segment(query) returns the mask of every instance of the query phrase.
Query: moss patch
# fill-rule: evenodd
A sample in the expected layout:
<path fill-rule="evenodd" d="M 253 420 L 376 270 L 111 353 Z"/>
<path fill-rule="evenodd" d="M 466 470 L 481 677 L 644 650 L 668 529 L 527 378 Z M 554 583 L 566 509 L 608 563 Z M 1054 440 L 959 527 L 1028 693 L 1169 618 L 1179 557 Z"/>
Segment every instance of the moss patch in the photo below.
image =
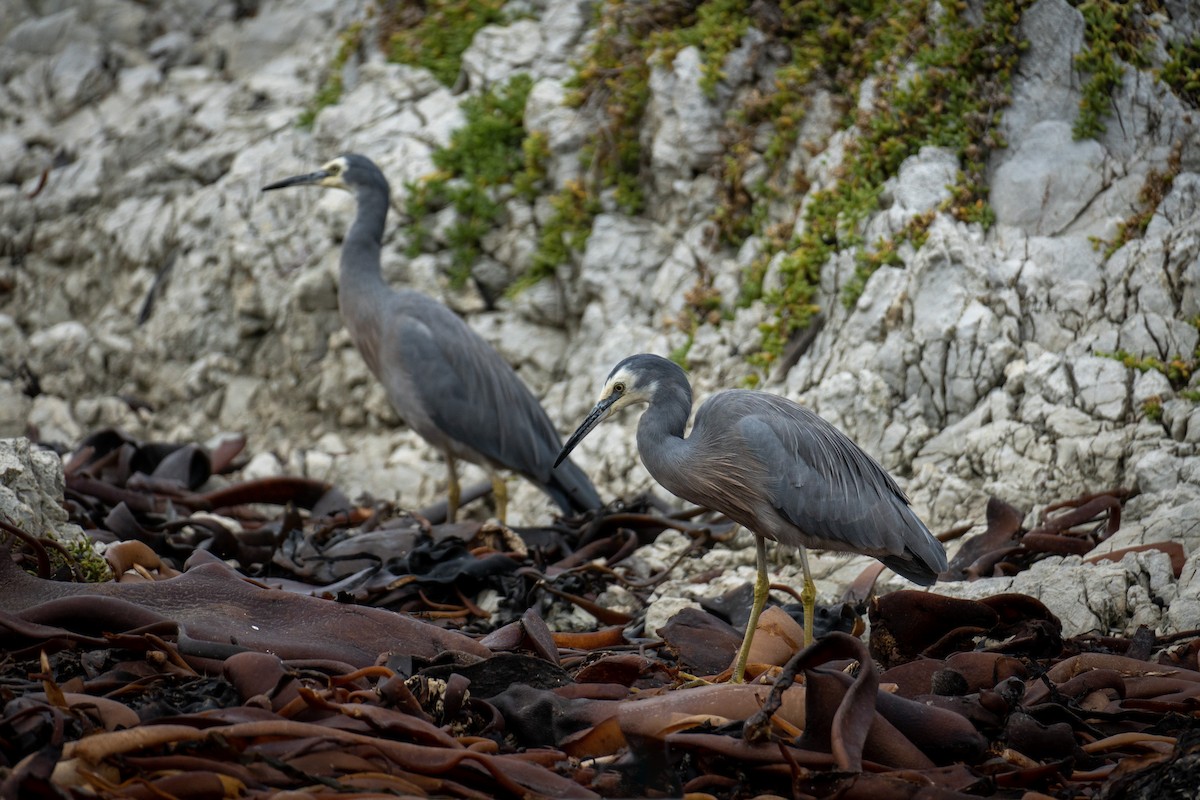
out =
<path fill-rule="evenodd" d="M 505 22 L 504 0 L 427 0 L 422 3 L 413 3 L 408 0 L 386 0 L 381 6 L 381 45 L 391 61 L 427 68 L 446 86 L 455 84 L 461 68 L 462 55 L 471 43 L 476 33 L 485 25 Z"/>
<path fill-rule="evenodd" d="M 782 288 L 762 296 L 776 312 L 763 326 L 763 348 L 751 361 L 765 370 L 775 361 L 793 332 L 806 326 L 818 308 L 814 301 L 822 264 L 839 252 L 854 250 L 857 271 L 844 290 L 843 302 L 854 304 L 870 276 L 881 264 L 898 264 L 901 245 L 906 241 L 919 248 L 934 214 L 919 215 L 892 239 L 867 244 L 860 231 L 867 218 L 879 209 L 884 182 L 896 175 L 902 162 L 925 146 L 939 146 L 955 152 L 962 167 L 950 199 L 939 209 L 963 221 L 990 224 L 993 217 L 987 202 L 986 165 L 990 151 L 1006 145 L 996 130 L 1000 114 L 1008 102 L 1012 73 L 1023 46 L 1016 33 L 1023 2 L 994 0 L 983 5 L 983 19 L 974 24 L 965 17 L 965 4 L 945 4 L 935 30 L 928 23 L 930 6 L 923 2 L 869 4 L 868 11 L 878 33 L 863 40 L 882 60 L 862 59 L 860 71 L 842 69 L 832 84 L 849 97 L 869 71 L 877 76 L 874 104 L 855 118 L 860 134 L 847 147 L 836 185 L 809 194 L 802 232 L 777 249 L 777 237 L 765 237 L 768 246 L 748 276 L 748 287 L 759 287 L 768 263 L 780 251 L 785 253 L 779 265 Z M 792 67 L 797 78 L 826 76 L 829 65 L 817 60 Z M 806 4 L 811 15 L 821 18 L 817 4 Z M 790 94 L 799 95 L 806 87 L 790 87 Z M 815 57 L 818 51 L 806 48 L 797 51 Z M 756 299 L 754 291 L 746 291 L 744 301 Z M 821 40 L 840 41 L 841 36 L 832 34 Z M 856 36 L 846 31 L 851 48 Z M 910 73 L 906 68 L 911 63 L 918 68 Z"/>
<path fill-rule="evenodd" d="M 935 14 L 930 0 L 793 0 L 747 10 L 745 4 L 712 0 L 638 5 L 609 2 L 600 7 L 594 45 L 574 77 L 574 101 L 601 121 L 586 153 L 589 180 L 582 188 L 591 196 L 610 189 L 621 208 L 635 214 L 642 202 L 637 190 L 643 165 L 638 136 L 649 95 L 648 80 L 654 54 L 669 60 L 680 48 L 695 44 L 704 59 L 704 89 L 714 95 L 723 63 L 751 24 L 791 50 L 791 59 L 776 71 L 772 91 L 744 93 L 727 116 L 727 152 L 720 169 L 723 202 L 714 217 L 725 240 L 735 246 L 753 234 L 763 242 L 761 256 L 745 275 L 740 302 L 764 299 L 775 314 L 763 327 L 763 349 L 751 360 L 766 369 L 794 331 L 806 325 L 818 308 L 813 300 L 821 266 L 834 254 L 854 248 L 858 268 L 843 300 L 853 304 L 871 274 L 880 264 L 897 263 L 905 241 L 919 248 L 934 214 L 921 215 L 891 240 L 864 243 L 860 227 L 879 206 L 883 183 L 897 173 L 900 163 L 928 144 L 952 149 L 963 167 L 948 202 L 940 209 L 964 221 L 991 224 L 984 177 L 989 153 L 1004 144 L 995 130 L 1022 45 L 1015 32 L 1025 0 L 991 0 L 982 4 L 982 20 L 968 20 L 967 3 L 940 3 Z M 861 135 L 849 144 L 836 185 L 815 193 L 785 169 L 815 86 L 828 90 L 843 109 L 855 109 L 862 80 L 877 76 L 875 106 L 846 122 L 856 122 Z M 802 234 L 793 238 L 790 224 L 772 218 L 771 204 L 809 194 Z M 762 282 L 768 264 L 781 253 L 781 288 L 764 296 Z M 544 264 L 565 254 L 558 236 L 544 239 Z M 769 142 L 762 154 L 753 145 L 765 131 Z M 575 220 L 580 226 L 591 226 L 584 214 Z"/>
<path fill-rule="evenodd" d="M 780 171 L 795 146 L 813 88 L 827 89 L 844 110 L 854 106 L 862 80 L 881 68 L 893 68 L 914 52 L 928 33 L 924 21 L 930 7 L 927 0 L 892 3 L 875 0 L 839 0 L 823 3 L 804 0 L 780 6 L 781 15 L 774 23 L 774 37 L 787 45 L 792 58 L 776 71 L 771 91 L 753 94 L 730 114 L 729 139 L 734 142 L 722 174 L 731 204 L 726 204 L 717 215 L 727 239 L 735 245 L 751 234 L 762 234 L 763 206 L 782 196 L 802 196 L 808 189 L 801 176 L 783 175 Z M 768 126 L 769 140 L 763 156 L 771 177 L 749 186 L 740 178 L 750 151 L 747 142 L 759 126 Z"/>
<path fill-rule="evenodd" d="M 300 117 L 297 124 L 302 128 L 311 129 L 317 115 L 322 109 L 339 101 L 344 90 L 343 75 L 344 68 L 350 57 L 361 45 L 362 33 L 362 23 L 355 22 L 339 35 L 339 48 L 328 66 L 326 77 L 314 98 Z"/>
<path fill-rule="evenodd" d="M 573 253 L 581 252 L 585 246 L 591 230 L 591 224 L 600 209 L 598 201 L 580 181 L 569 181 L 564 189 L 549 198 L 554 213 L 541 230 L 537 247 L 530 268 L 510 287 L 509 296 L 513 295 L 538 282 L 553 275 L 557 267 L 567 261 Z"/>
<path fill-rule="evenodd" d="M 650 98 L 649 77 L 654 63 L 669 63 L 683 47 L 697 46 L 703 61 L 702 88 L 711 96 L 715 95 L 725 57 L 737 46 L 751 22 L 739 0 L 673 0 L 651 3 L 629 3 L 607 0 L 598 6 L 593 42 L 568 84 L 570 105 L 583 109 L 598 124 L 584 146 L 582 157 L 586 179 L 564 189 L 554 201 L 559 212 L 543 232 L 532 275 L 547 273 L 585 244 L 603 192 L 610 191 L 617 208 L 634 216 L 642 211 L 645 201 L 642 189 L 645 168 L 639 130 Z"/>
<path fill-rule="evenodd" d="M 1104 247 L 1106 259 L 1130 241 L 1141 238 L 1161 203 L 1171 189 L 1175 178 L 1181 170 L 1182 147 L 1178 142 L 1173 149 L 1164 170 L 1150 170 L 1138 198 L 1139 209 L 1130 217 L 1119 224 L 1117 234 L 1113 240 L 1093 240 L 1094 245 Z"/>
<path fill-rule="evenodd" d="M 536 194 L 544 177 L 544 140 L 527 136 L 523 122 L 525 103 L 533 81 L 528 75 L 518 75 L 503 85 L 462 101 L 465 124 L 453 133 L 448 146 L 434 152 L 433 160 L 439 171 L 419 181 L 407 184 L 406 212 L 413 221 L 408 230 L 410 253 L 416 255 L 429 239 L 428 220 L 441 208 L 452 205 L 457 215 L 445 235 L 453 256 L 451 283 L 459 287 L 470 276 L 473 265 L 481 253 L 480 241 L 501 219 L 504 210 L 499 190 L 510 183 L 525 195 Z"/>
<path fill-rule="evenodd" d="M 1200 107 L 1200 36 L 1190 41 L 1173 42 L 1168 49 L 1168 60 L 1158 73 L 1160 79 L 1169 86 L 1185 102 L 1193 108 Z"/>
<path fill-rule="evenodd" d="M 1124 73 L 1124 64 L 1147 67 L 1148 24 L 1138 4 L 1122 0 L 1082 0 L 1075 4 L 1085 20 L 1085 46 L 1074 58 L 1076 68 L 1085 78 L 1079 112 L 1073 128 L 1076 139 L 1095 137 L 1106 130 L 1104 120 L 1110 111 L 1112 91 L 1119 85 Z"/>
<path fill-rule="evenodd" d="M 1165 361 L 1154 356 L 1140 356 L 1124 350 L 1110 351 L 1097 351 L 1096 355 L 1117 360 L 1127 367 L 1141 372 L 1156 371 L 1164 375 L 1174 390 L 1182 397 L 1194 401 L 1200 400 L 1200 391 L 1186 389 L 1200 365 L 1200 344 L 1189 356 L 1177 355 Z M 1200 316 L 1189 321 L 1192 326 L 1200 330 Z"/>
<path fill-rule="evenodd" d="M 78 564 L 85 581 L 91 583 L 97 583 L 109 581 L 113 578 L 111 570 L 106 560 L 93 549 L 90 539 L 85 536 L 78 539 L 73 539 L 64 544 L 64 548 Z M 52 553 L 52 558 L 56 557 Z"/>

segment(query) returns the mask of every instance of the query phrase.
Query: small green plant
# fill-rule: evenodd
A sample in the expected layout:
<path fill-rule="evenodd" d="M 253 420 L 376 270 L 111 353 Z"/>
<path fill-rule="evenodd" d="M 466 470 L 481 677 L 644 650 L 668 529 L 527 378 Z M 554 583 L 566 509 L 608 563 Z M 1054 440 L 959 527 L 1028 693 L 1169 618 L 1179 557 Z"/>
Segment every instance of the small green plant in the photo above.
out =
<path fill-rule="evenodd" d="M 1157 422 L 1161 421 L 1163 413 L 1163 402 L 1161 397 L 1156 395 L 1148 398 L 1143 401 L 1141 405 L 1143 414 L 1147 419 Z"/>
<path fill-rule="evenodd" d="M 1122 349 L 1110 352 L 1106 351 L 1096 351 L 1098 356 L 1117 360 L 1127 367 L 1141 372 L 1156 371 L 1164 375 L 1174 390 L 1182 396 L 1191 399 L 1200 398 L 1200 392 L 1186 389 L 1194 374 L 1200 366 L 1200 345 L 1198 345 L 1190 356 L 1177 355 L 1165 361 L 1153 356 L 1139 356 Z M 1200 316 L 1189 321 L 1191 325 L 1200 331 Z"/>
<path fill-rule="evenodd" d="M 856 256 L 856 274 L 846 287 L 842 302 L 854 304 L 873 271 L 882 264 L 898 264 L 900 245 L 907 240 L 919 248 L 934 214 L 920 215 L 894 237 L 867 248 L 860 231 L 867 217 L 878 209 L 884 183 L 897 173 L 902 162 L 928 144 L 955 151 L 962 167 L 949 199 L 939 210 L 966 222 L 989 224 L 993 218 L 987 203 L 986 169 L 990 151 L 1006 146 L 997 129 L 1000 114 L 1008 102 L 1012 74 L 1024 44 L 1016 34 L 1024 0 L 991 0 L 982 5 L 983 21 L 976 25 L 960 17 L 963 6 L 947 3 L 937 33 L 925 29 L 925 3 L 903 4 L 903 35 L 886 25 L 875 41 L 891 45 L 894 57 L 862 68 L 875 70 L 879 77 L 873 107 L 855 118 L 860 135 L 847 146 L 836 184 L 809 194 L 801 234 L 783 245 L 779 269 L 782 288 L 763 297 L 775 310 L 775 317 L 763 325 L 763 349 L 750 360 L 765 370 L 781 352 L 793 332 L 806 326 L 818 309 L 814 300 L 822 266 L 836 253 L 852 250 Z M 767 263 L 780 251 L 767 249 L 748 273 L 747 283 L 760 287 Z M 809 77 L 833 68 L 818 61 L 796 74 Z M 890 6 L 871 9 L 882 18 L 893 19 L 901 13 Z M 842 29 L 832 25 L 827 40 L 839 42 Z M 855 72 L 838 72 L 848 84 L 854 84 Z M 919 68 L 911 74 L 900 69 L 910 64 Z M 822 11 L 805 3 L 810 14 L 819 15 Z M 743 292 L 743 299 L 755 299 L 755 292 Z"/>
<path fill-rule="evenodd" d="M 1124 365 L 1139 372 L 1162 372 L 1173 388 L 1177 390 L 1187 385 L 1196 367 L 1196 360 L 1200 356 L 1199 352 L 1190 357 L 1177 356 L 1165 361 L 1151 355 L 1142 356 L 1131 353 L 1127 350 L 1115 350 L 1110 352 L 1101 350 L 1096 355 L 1119 361 Z"/>
<path fill-rule="evenodd" d="M 477 32 L 486 25 L 505 21 L 504 0 L 426 0 L 420 4 L 404 0 L 385 0 L 382 4 L 380 30 L 383 48 L 392 61 L 428 68 L 439 81 L 448 86 L 455 84 L 460 71 L 462 56 Z"/>
<path fill-rule="evenodd" d="M 810 189 L 802 175 L 786 174 L 783 168 L 796 143 L 814 87 L 828 88 L 841 108 L 851 108 L 859 83 L 882 64 L 902 60 L 912 53 L 926 30 L 922 21 L 928 7 L 927 0 L 886 3 L 875 0 L 837 0 L 831 3 L 799 2 L 781 6 L 777 37 L 790 48 L 791 60 L 776 71 L 771 91 L 750 94 L 731 114 L 726 124 L 726 139 L 732 142 L 722 166 L 723 201 L 715 216 L 724 238 L 735 246 L 751 235 L 760 235 L 768 220 L 767 209 L 779 196 L 802 196 Z M 763 158 L 770 176 L 748 185 L 743 181 L 747 158 L 755 155 L 749 143 L 765 125 L 771 134 Z"/>
<path fill-rule="evenodd" d="M 1107 130 L 1103 120 L 1108 114 L 1114 89 L 1119 85 L 1124 73 L 1122 62 L 1141 67 L 1147 66 L 1147 49 L 1146 22 L 1137 4 L 1126 0 L 1083 0 L 1076 4 L 1085 21 L 1085 46 L 1074 57 L 1076 69 L 1085 76 L 1079 112 L 1072 130 L 1076 139 L 1092 138 Z"/>
<path fill-rule="evenodd" d="M 568 83 L 570 104 L 587 110 L 598 123 L 583 150 L 582 159 L 586 177 L 580 185 L 589 197 L 582 201 L 569 189 L 560 200 L 574 208 L 599 207 L 598 197 L 609 189 L 618 208 L 630 215 L 641 213 L 645 204 L 642 183 L 644 168 L 640 126 L 650 98 L 649 77 L 654 63 L 669 63 L 682 48 L 696 46 L 703 60 L 702 90 L 714 98 L 726 56 L 739 44 L 750 24 L 742 0 L 704 0 L 698 3 L 678 2 L 628 3 L 618 0 L 605 0 L 597 5 L 592 43 Z M 537 258 L 544 266 L 566 256 L 568 250 L 562 246 L 560 231 L 545 235 Z M 570 225 L 555 225 L 573 231 Z"/>
<path fill-rule="evenodd" d="M 505 84 L 462 102 L 465 124 L 454 132 L 447 147 L 434 151 L 433 160 L 439 172 L 408 185 L 407 214 L 413 220 L 409 233 L 410 254 L 414 254 L 422 249 L 429 236 L 425 220 L 447 204 L 454 208 L 457 217 L 445 234 L 454 258 L 450 276 L 452 285 L 459 286 L 465 282 L 481 252 L 480 241 L 498 223 L 504 208 L 497 198 L 497 188 L 510 182 L 523 194 L 535 193 L 544 175 L 544 140 L 530 144 L 523 125 L 524 106 L 533 81 L 528 75 L 517 75 Z"/>
<path fill-rule="evenodd" d="M 672 325 L 687 335 L 685 342 L 670 354 L 669 358 L 685 369 L 689 368 L 687 356 L 694 342 L 695 332 L 701 324 L 717 326 L 724 320 L 725 314 L 722 310 L 722 300 L 720 292 L 712 285 L 712 278 L 705 264 L 699 264 L 696 283 L 684 293 L 684 305 L 678 317 L 674 319 Z"/>
<path fill-rule="evenodd" d="M 530 269 L 510 287 L 509 294 L 513 295 L 544 279 L 553 275 L 558 265 L 565 263 L 572 252 L 582 252 L 590 235 L 592 222 L 600 209 L 599 202 L 586 188 L 581 181 L 568 181 L 562 190 L 549 198 L 554 214 L 541 230 L 537 249 L 534 253 Z"/>
<path fill-rule="evenodd" d="M 327 68 L 327 74 L 318 92 L 298 120 L 298 125 L 305 129 L 311 129 L 317 115 L 322 109 L 339 101 L 344 90 L 343 75 L 344 68 L 350 57 L 361 45 L 362 33 L 362 23 L 355 22 L 339 35 L 339 48 Z"/>
<path fill-rule="evenodd" d="M 675 35 L 661 35 L 664 60 L 670 61 L 677 47 L 696 46 L 704 55 L 703 75 L 700 85 L 703 91 L 711 98 L 715 97 L 717 85 L 723 76 L 722 68 L 726 57 L 739 44 L 749 25 L 749 20 L 745 14 L 745 3 L 740 0 L 711 0 L 698 6 L 694 25 L 680 28 Z"/>
<path fill-rule="evenodd" d="M 1188 41 L 1180 41 L 1171 43 L 1168 48 L 1168 60 L 1159 72 L 1159 78 L 1171 88 L 1178 96 L 1193 107 L 1200 107 L 1200 36 Z"/>
<path fill-rule="evenodd" d="M 532 201 L 537 197 L 546 181 L 546 167 L 550 154 L 547 136 L 543 131 L 534 131 L 526 136 L 521 145 L 524 169 L 513 177 L 513 185 L 518 195 Z"/>
<path fill-rule="evenodd" d="M 690 334 L 684 343 L 670 352 L 667 358 L 686 370 L 690 369 L 688 358 L 688 354 L 694 342 L 694 337 Z"/>
<path fill-rule="evenodd" d="M 928 229 L 936 215 L 936 210 L 930 210 L 913 218 L 895 237 L 878 242 L 873 249 L 861 248 L 855 255 L 856 267 L 854 276 L 849 280 L 844 288 L 842 300 L 846 308 L 852 308 L 857 302 L 863 291 L 870 276 L 881 266 L 900 266 L 904 263 L 899 254 L 900 246 L 906 242 L 911 244 L 914 249 L 918 249 L 926 242 Z"/>
<path fill-rule="evenodd" d="M 1118 250 L 1130 241 L 1141 238 L 1161 203 L 1171 189 L 1175 178 L 1181 170 L 1182 147 L 1179 142 L 1172 149 L 1165 170 L 1150 170 L 1138 197 L 1139 210 L 1118 225 L 1117 235 L 1111 240 L 1093 240 L 1096 246 L 1104 245 L 1105 259 L 1109 258 Z"/>
<path fill-rule="evenodd" d="M 91 583 L 97 583 L 112 580 L 112 573 L 107 561 L 94 550 L 90 539 L 86 537 L 71 539 L 63 545 L 71 556 L 79 565 L 85 581 Z"/>

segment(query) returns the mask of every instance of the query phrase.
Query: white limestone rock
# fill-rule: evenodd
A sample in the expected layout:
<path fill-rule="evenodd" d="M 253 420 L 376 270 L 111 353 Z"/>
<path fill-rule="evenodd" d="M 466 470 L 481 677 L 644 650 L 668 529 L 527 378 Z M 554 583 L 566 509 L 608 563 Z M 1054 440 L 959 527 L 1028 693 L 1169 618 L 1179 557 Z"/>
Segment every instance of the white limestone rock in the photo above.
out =
<path fill-rule="evenodd" d="M 14 381 L 6 380 L 0 380 L 0 437 L 6 438 L 26 435 L 28 426 L 28 418 L 32 409 L 33 401 Z"/>
<path fill-rule="evenodd" d="M 239 24 L 225 23 L 213 36 L 226 43 L 226 69 L 237 78 L 249 78 L 301 42 L 332 41 L 337 30 L 329 30 L 331 18 L 317 10 L 318 5 L 331 5 L 308 2 L 298 7 L 276 2 L 269 4 L 257 14 Z M 326 52 L 334 52 L 331 46 Z"/>
<path fill-rule="evenodd" d="M 1200 549 L 1193 551 L 1185 564 L 1180 576 L 1176 595 L 1169 606 L 1162 622 L 1164 634 L 1200 629 Z"/>
<path fill-rule="evenodd" d="M 889 238 L 902 230 L 914 217 L 933 209 L 951 196 L 951 188 L 956 182 L 960 167 L 957 154 L 945 148 L 926 146 L 901 164 L 897 175 L 885 183 L 880 201 L 885 210 L 874 217 L 866 229 L 865 240 L 871 242 Z"/>
<path fill-rule="evenodd" d="M 478 31 L 462 57 L 462 71 L 466 78 L 466 85 L 474 91 L 506 81 L 517 74 L 528 73 L 537 78 L 563 79 L 572 74 L 568 61 L 573 57 L 590 18 L 590 4 L 579 0 L 548 3 L 539 19 L 519 19 L 505 26 L 488 25 Z"/>
<path fill-rule="evenodd" d="M 719 138 L 713 134 L 720 127 L 721 110 L 702 90 L 702 60 L 697 48 L 690 46 L 680 50 L 668 67 L 654 66 L 651 71 L 650 82 L 651 98 L 646 110 L 645 128 L 650 139 L 651 168 L 658 190 L 665 194 L 670 193 L 672 180 L 690 178 L 709 167 L 722 150 Z"/>
<path fill-rule="evenodd" d="M 990 201 L 995 211 L 998 224 L 1015 226 L 1032 234 L 1047 235 L 1059 233 L 1072 223 L 1100 191 L 1105 181 L 1105 155 L 1102 146 L 1094 140 L 1075 141 L 1068 122 L 1048 120 L 1034 124 L 1021 142 L 997 168 L 992 180 Z"/>
<path fill-rule="evenodd" d="M 1021 300 L 1022 315 L 1029 325 L 1028 339 L 1051 352 L 1073 355 L 1093 355 L 1096 349 L 1113 349 L 1114 341 L 1099 341 L 1100 331 L 1112 331 L 1112 325 L 1104 316 L 1104 305 L 1112 284 L 1106 284 L 1102 254 L 1090 240 L 1083 236 L 1065 235 L 1051 237 L 1018 235 L 1005 242 L 1018 269 L 1015 281 Z"/>
<path fill-rule="evenodd" d="M 1098 418 L 1115 421 L 1123 419 L 1129 412 L 1129 382 L 1128 369 L 1115 359 L 1091 356 L 1084 356 L 1069 364 L 1076 395 L 1076 402 L 1082 410 Z"/>
<path fill-rule="evenodd" d="M 1079 557 L 1062 558 L 1050 557 L 1037 562 L 1029 569 L 1009 578 L 989 578 L 968 582 L 938 583 L 935 592 L 947 596 L 977 599 L 1008 592 L 1017 592 L 1037 598 L 1060 619 L 1064 638 L 1093 632 L 1100 635 L 1119 635 L 1132 633 L 1136 626 L 1130 627 L 1129 586 L 1137 581 L 1140 572 L 1131 574 L 1127 562 L 1114 563 L 1084 564 Z"/>
<path fill-rule="evenodd" d="M 472 88 L 481 90 L 505 82 L 515 75 L 528 72 L 541 53 L 543 43 L 539 23 L 530 19 L 520 19 L 508 26 L 488 25 L 478 31 L 462 58 L 462 69 L 468 77 L 468 85 Z"/>
<path fill-rule="evenodd" d="M 1081 12 L 1064 0 L 1038 0 L 1022 13 L 1019 31 L 1027 46 L 1018 63 L 1011 90 L 1013 101 L 1001 119 L 1001 128 L 1010 150 L 1022 144 L 1030 130 L 1040 122 L 1047 120 L 1073 122 L 1077 115 L 1081 96 L 1073 59 L 1084 43 L 1084 20 Z"/>
<path fill-rule="evenodd" d="M 79 526 L 68 522 L 68 515 L 62 504 L 65 486 L 62 462 L 53 452 L 34 447 L 28 439 L 20 437 L 0 440 L 0 515 L 30 535 L 37 537 L 52 535 L 60 541 L 85 538 Z"/>
<path fill-rule="evenodd" d="M 578 111 L 565 105 L 566 91 L 561 81 L 553 79 L 541 79 L 532 86 L 526 101 L 524 123 L 527 131 L 543 134 L 550 155 L 546 166 L 548 182 L 557 190 L 561 190 L 570 181 L 580 178 L 579 150 L 583 145 L 591 128 Z"/>
<path fill-rule="evenodd" d="M 69 403 L 61 397 L 45 394 L 34 397 L 28 417 L 28 423 L 31 433 L 35 434 L 39 443 L 67 450 L 82 438 L 84 432 L 73 416 Z"/>
<path fill-rule="evenodd" d="M 44 392 L 61 396 L 72 396 L 85 387 L 94 386 L 102 380 L 106 369 L 104 350 L 94 335 L 82 323 L 72 321 L 60 323 L 36 332 L 29 338 L 28 365 L 33 374 L 37 376 Z"/>

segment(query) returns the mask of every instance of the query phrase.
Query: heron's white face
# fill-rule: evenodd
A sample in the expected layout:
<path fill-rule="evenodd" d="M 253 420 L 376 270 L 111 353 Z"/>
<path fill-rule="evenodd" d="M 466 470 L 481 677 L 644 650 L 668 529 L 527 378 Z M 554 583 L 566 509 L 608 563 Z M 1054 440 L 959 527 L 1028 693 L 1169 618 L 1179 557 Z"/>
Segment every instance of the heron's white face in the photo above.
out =
<path fill-rule="evenodd" d="M 636 403 L 649 401 L 657 385 L 654 380 L 644 383 L 645 374 L 622 365 L 609 375 L 597 401 L 592 410 L 564 446 L 556 461 L 555 466 L 562 462 L 584 437 L 599 424 L 623 408 Z"/>
<path fill-rule="evenodd" d="M 330 188 L 335 188 L 349 191 L 349 188 L 344 179 L 344 175 L 349 166 L 345 158 L 339 157 L 328 162 L 322 166 L 322 171 L 329 173 L 319 181 L 319 185 Z"/>
<path fill-rule="evenodd" d="M 647 402 L 655 389 L 653 384 L 643 386 L 640 382 L 641 376 L 625 367 L 609 376 L 598 398 L 597 405 L 608 403 L 604 419 L 608 418 L 623 408 L 641 402 Z"/>

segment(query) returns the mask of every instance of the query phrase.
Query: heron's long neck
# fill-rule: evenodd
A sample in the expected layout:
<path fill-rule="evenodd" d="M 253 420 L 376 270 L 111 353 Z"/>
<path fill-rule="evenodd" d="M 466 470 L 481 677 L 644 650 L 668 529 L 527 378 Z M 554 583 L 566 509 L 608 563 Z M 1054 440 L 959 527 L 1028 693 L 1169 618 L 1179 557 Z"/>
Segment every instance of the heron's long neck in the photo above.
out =
<path fill-rule="evenodd" d="M 344 293 L 375 291 L 384 284 L 380 266 L 381 244 L 388 208 L 388 198 L 379 196 L 378 190 L 367 188 L 357 193 L 358 207 L 356 216 L 343 243 L 340 267 L 340 291 Z"/>
<path fill-rule="evenodd" d="M 681 473 L 690 445 L 684 436 L 687 421 L 691 411 L 692 397 L 690 387 L 685 383 L 679 386 L 671 385 L 659 388 L 639 422 L 637 432 L 638 449 L 644 464 L 653 477 L 669 490 L 679 496 L 683 477 Z"/>

